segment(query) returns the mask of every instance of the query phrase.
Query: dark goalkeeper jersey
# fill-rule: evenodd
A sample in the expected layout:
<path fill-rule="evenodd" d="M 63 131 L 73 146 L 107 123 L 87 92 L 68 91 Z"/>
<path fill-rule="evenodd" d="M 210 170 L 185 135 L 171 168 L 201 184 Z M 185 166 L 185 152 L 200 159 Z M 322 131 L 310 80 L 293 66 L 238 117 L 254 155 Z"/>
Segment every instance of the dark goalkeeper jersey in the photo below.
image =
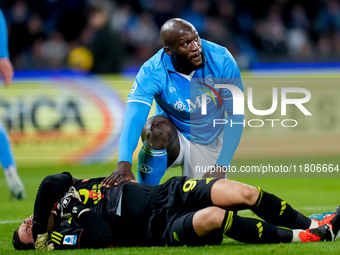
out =
<path fill-rule="evenodd" d="M 63 173 L 46 177 L 39 188 L 35 203 L 34 210 L 33 233 L 34 240 L 36 240 L 38 234 L 42 234 L 46 232 L 47 226 L 47 220 L 51 211 L 69 189 L 69 187 L 74 186 L 80 195 L 83 203 L 93 212 L 88 220 L 93 222 L 90 228 L 84 229 L 84 226 L 72 218 L 69 220 L 61 220 L 55 217 L 55 227 L 51 233 L 51 239 L 50 241 L 54 243 L 55 249 L 67 249 L 80 248 L 95 247 L 96 244 L 87 243 L 91 240 L 90 236 L 100 232 L 102 227 L 98 221 L 98 217 L 101 217 L 109 227 L 112 232 L 112 246 L 120 242 L 120 230 L 119 222 L 121 218 L 118 214 L 121 207 L 122 188 L 127 184 L 124 182 L 117 186 L 113 186 L 109 189 L 103 188 L 100 182 L 105 178 L 98 178 L 79 180 L 75 179 L 68 173 Z M 82 242 L 84 231 L 87 235 L 86 242 Z"/>
<path fill-rule="evenodd" d="M 56 203 L 63 197 L 70 187 L 74 186 L 80 195 L 83 203 L 92 210 L 84 213 L 79 217 L 61 221 L 59 217 L 55 217 L 55 226 L 50 235 L 50 242 L 54 244 L 55 249 L 103 248 L 111 246 L 134 246 L 171 245 L 186 244 L 186 239 L 192 235 L 197 236 L 193 232 L 193 227 L 190 236 L 181 224 L 181 220 L 192 216 L 194 212 L 213 205 L 210 196 L 210 188 L 217 179 L 212 178 L 202 179 L 191 179 L 187 177 L 174 177 L 161 185 L 145 185 L 128 182 L 123 182 L 108 189 L 102 187 L 101 182 L 104 178 L 97 178 L 86 180 L 76 180 L 68 173 L 50 175 L 44 179 L 39 188 L 34 208 L 33 227 L 33 236 L 35 241 L 38 234 L 46 233 L 48 218 Z M 181 239 L 185 240 L 177 244 L 177 238 L 173 238 L 173 230 L 178 234 L 182 233 Z"/>

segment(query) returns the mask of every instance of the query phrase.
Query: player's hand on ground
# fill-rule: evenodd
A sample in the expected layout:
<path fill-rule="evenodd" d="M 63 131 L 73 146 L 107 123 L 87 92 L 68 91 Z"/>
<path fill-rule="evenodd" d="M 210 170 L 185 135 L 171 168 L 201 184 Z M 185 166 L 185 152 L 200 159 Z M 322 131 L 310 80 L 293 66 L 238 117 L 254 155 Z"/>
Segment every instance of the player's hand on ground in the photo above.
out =
<path fill-rule="evenodd" d="M 12 80 L 14 72 L 13 69 L 12 65 L 9 59 L 7 58 L 0 58 L 0 77 L 3 77 L 5 82 L 5 86 L 9 85 Z"/>
<path fill-rule="evenodd" d="M 131 168 L 131 164 L 130 162 L 120 161 L 118 164 L 117 169 L 109 176 L 104 179 L 102 183 L 104 188 L 109 188 L 113 185 L 117 185 L 121 182 L 125 181 L 129 181 L 136 182 L 135 179 L 135 177 L 132 172 Z"/>

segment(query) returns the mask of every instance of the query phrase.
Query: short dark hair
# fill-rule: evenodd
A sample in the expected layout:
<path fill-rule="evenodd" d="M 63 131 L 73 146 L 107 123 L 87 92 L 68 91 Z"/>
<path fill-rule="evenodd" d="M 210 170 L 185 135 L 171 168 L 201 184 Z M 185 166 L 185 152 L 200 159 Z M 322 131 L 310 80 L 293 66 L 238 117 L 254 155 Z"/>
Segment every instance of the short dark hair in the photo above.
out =
<path fill-rule="evenodd" d="M 16 250 L 30 250 L 35 249 L 35 247 L 33 243 L 29 244 L 25 244 L 20 241 L 18 233 L 19 228 L 15 230 L 13 236 L 12 242 L 13 246 Z"/>

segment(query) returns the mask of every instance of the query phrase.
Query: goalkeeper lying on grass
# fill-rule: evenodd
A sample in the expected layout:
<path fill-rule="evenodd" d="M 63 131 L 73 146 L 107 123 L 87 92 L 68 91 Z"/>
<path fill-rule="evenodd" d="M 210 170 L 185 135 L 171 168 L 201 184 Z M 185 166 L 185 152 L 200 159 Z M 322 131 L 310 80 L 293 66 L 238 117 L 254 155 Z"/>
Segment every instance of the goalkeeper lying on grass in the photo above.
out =
<path fill-rule="evenodd" d="M 186 177 L 175 177 L 169 180 L 162 185 L 153 186 L 130 182 L 123 182 L 108 189 L 102 187 L 101 182 L 104 178 L 97 178 L 86 180 L 76 180 L 68 173 L 47 176 L 41 183 L 36 198 L 33 215 L 25 220 L 21 226 L 14 232 L 13 244 L 16 249 L 33 249 L 42 250 L 88 248 L 100 248 L 122 246 L 207 245 L 216 245 L 222 242 L 223 234 L 238 241 L 248 243 L 278 243 L 323 241 L 327 240 L 331 241 L 337 238 L 340 227 L 340 209 L 330 216 L 321 221 L 311 220 L 292 208 L 289 204 L 275 196 L 260 189 L 230 180 L 210 178 L 204 179 L 190 179 Z M 237 215 L 236 210 L 249 209 L 265 221 L 249 218 L 244 218 Z M 276 226 L 286 227 L 291 229 L 280 228 Z"/>

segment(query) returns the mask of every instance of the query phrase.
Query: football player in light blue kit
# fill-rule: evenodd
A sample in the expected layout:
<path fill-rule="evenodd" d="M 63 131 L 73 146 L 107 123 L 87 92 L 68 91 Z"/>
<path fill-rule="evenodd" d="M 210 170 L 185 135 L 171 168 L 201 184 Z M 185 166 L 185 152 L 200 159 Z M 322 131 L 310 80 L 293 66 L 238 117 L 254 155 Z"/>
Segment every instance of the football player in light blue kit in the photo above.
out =
<path fill-rule="evenodd" d="M 118 168 L 102 182 L 105 188 L 125 180 L 135 180 L 131 170 L 133 153 L 136 148 L 140 134 L 143 143 L 138 159 L 137 173 L 138 182 L 149 184 L 158 184 L 168 168 L 182 166 L 182 174 L 195 178 L 212 176 L 225 177 L 226 171 L 238 146 L 244 128 L 244 114 L 234 114 L 233 107 L 235 96 L 228 88 L 218 88 L 217 84 L 227 84 L 232 85 L 242 94 L 244 88 L 237 64 L 227 49 L 211 42 L 201 39 L 193 25 L 183 19 L 170 19 L 162 26 L 160 34 L 164 47 L 141 67 L 128 98 L 123 130 L 120 141 Z M 156 103 L 156 115 L 147 120 L 153 99 Z M 227 125 L 214 125 L 214 120 L 226 119 L 225 112 L 227 112 Z"/>
<path fill-rule="evenodd" d="M 11 192 L 13 199 L 22 199 L 25 197 L 25 193 L 24 186 L 17 172 L 16 166 L 11 149 L 10 143 L 7 132 L 0 121 L 0 162 L 5 174 L 6 180 Z M 7 42 L 7 33 L 6 22 L 3 15 L 2 11 L 0 9 L 0 77 L 4 77 L 5 86 L 9 85 L 13 77 L 13 68 L 11 63 L 9 59 L 8 47 Z"/>

